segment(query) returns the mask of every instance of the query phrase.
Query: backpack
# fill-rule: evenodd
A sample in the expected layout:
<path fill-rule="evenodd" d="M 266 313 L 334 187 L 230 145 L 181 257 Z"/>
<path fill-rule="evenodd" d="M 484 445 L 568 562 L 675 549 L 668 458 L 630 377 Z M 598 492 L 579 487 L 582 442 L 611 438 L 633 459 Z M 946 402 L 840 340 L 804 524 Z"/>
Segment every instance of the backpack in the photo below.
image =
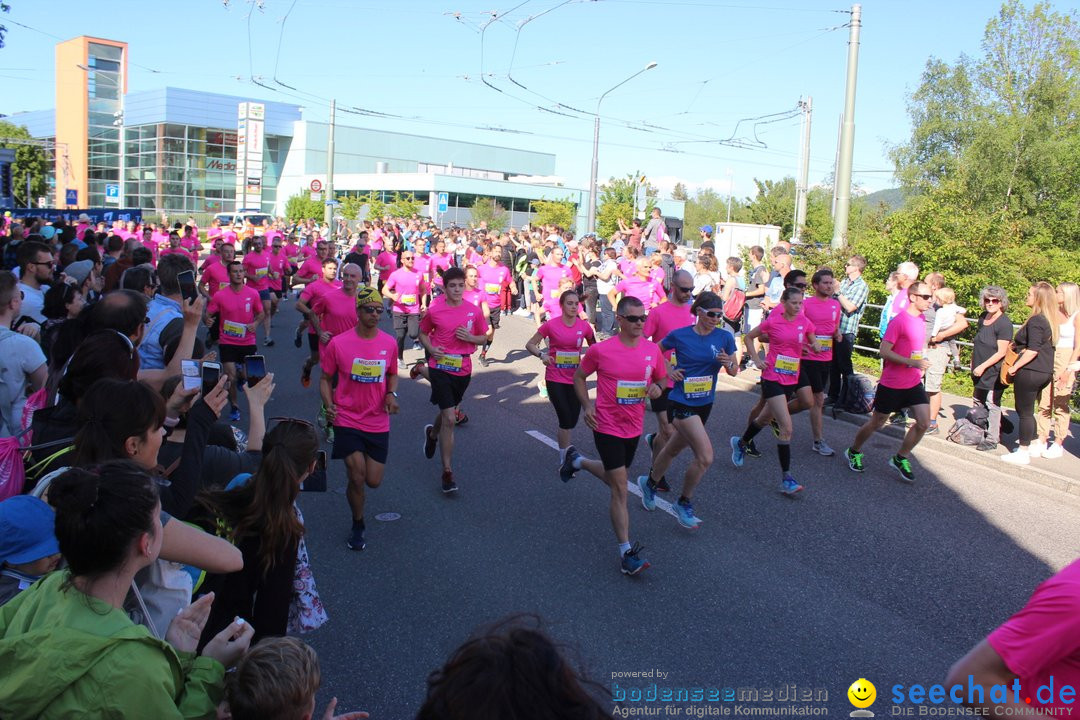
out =
<path fill-rule="evenodd" d="M 946 436 L 948 440 L 957 444 L 968 446 L 976 446 L 983 442 L 986 438 L 986 430 L 970 420 L 966 417 L 956 420 Z"/>
<path fill-rule="evenodd" d="M 876 393 L 876 383 L 868 376 L 858 372 L 847 377 L 842 396 L 834 407 L 834 419 L 838 410 L 859 414 L 868 414 L 872 412 Z"/>
<path fill-rule="evenodd" d="M 723 312 L 724 318 L 733 322 L 737 322 L 741 317 L 746 300 L 746 296 L 744 291 L 737 287 L 733 289 L 728 301 L 723 304 Z"/>

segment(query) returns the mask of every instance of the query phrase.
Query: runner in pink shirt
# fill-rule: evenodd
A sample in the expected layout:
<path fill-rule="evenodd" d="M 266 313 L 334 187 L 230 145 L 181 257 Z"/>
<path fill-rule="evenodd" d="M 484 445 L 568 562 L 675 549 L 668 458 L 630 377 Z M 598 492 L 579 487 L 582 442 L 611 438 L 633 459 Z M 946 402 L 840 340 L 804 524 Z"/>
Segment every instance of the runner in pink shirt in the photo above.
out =
<path fill-rule="evenodd" d="M 261 236 L 257 236 L 251 239 L 251 250 L 243 258 L 243 266 L 246 273 L 248 285 L 258 292 L 263 304 L 264 344 L 269 347 L 274 345 L 274 341 L 271 336 L 271 299 L 270 282 L 276 274 L 270 269 L 270 254 L 265 245 L 265 239 Z"/>
<path fill-rule="evenodd" d="M 477 268 L 481 285 L 489 310 L 489 322 L 491 339 L 483 346 L 479 358 L 482 366 L 486 367 L 489 363 L 487 353 L 492 344 L 495 331 L 499 328 L 501 315 L 502 297 L 504 291 L 511 286 L 511 274 L 508 268 L 501 263 L 501 249 L 490 247 L 484 250 L 484 263 Z M 558 316 L 559 312 L 553 312 L 548 315 L 553 318 Z M 516 293 L 516 285 L 512 286 Z"/>
<path fill-rule="evenodd" d="M 142 236 L 141 240 L 142 246 L 151 251 L 152 257 L 152 264 L 156 267 L 159 243 L 155 237 L 156 233 L 149 227 L 145 227 L 142 232 Z"/>
<path fill-rule="evenodd" d="M 536 319 L 538 327 L 542 322 L 546 313 L 552 318 L 556 315 L 550 311 L 558 308 L 558 300 L 561 294 L 560 287 L 560 281 L 565 277 L 572 277 L 570 269 L 562 264 L 564 256 L 563 250 L 556 245 L 550 252 L 545 263 L 538 267 L 533 277 L 534 283 L 540 283 L 535 292 L 541 303 L 540 315 Z"/>
<path fill-rule="evenodd" d="M 579 317 L 581 299 L 574 290 L 566 290 L 560 298 L 560 314 L 545 322 L 526 344 L 526 351 L 542 360 L 545 367 L 545 381 L 548 397 L 555 410 L 558 422 L 557 438 L 560 451 L 560 463 L 565 460 L 567 450 L 571 447 L 571 432 L 576 426 L 580 416 L 581 406 L 573 386 L 574 375 L 580 364 L 581 354 L 586 344 L 591 345 L 596 341 L 592 325 Z M 540 344 L 546 338 L 548 347 L 546 352 L 541 351 Z"/>
<path fill-rule="evenodd" d="M 313 249 L 311 254 L 306 257 L 301 264 L 296 274 L 294 282 L 299 285 L 305 285 L 316 281 L 323 277 L 323 263 L 329 256 L 329 245 L 324 241 L 319 241 Z M 312 246 L 305 246 L 306 249 Z"/>
<path fill-rule="evenodd" d="M 842 311 L 839 301 L 834 299 L 835 283 L 833 272 L 828 268 L 822 268 L 813 274 L 812 283 L 814 294 L 804 299 L 803 314 L 814 325 L 819 351 L 812 345 L 805 348 L 800 365 L 798 388 L 809 387 L 812 393 L 812 404 L 804 405 L 805 394 L 790 401 L 788 405 L 789 414 L 793 415 L 809 408 L 811 429 L 814 439 L 812 449 L 822 456 L 832 456 L 836 453 L 823 439 L 823 414 L 825 395 L 829 380 L 834 343 L 840 341 L 839 322 Z"/>
<path fill-rule="evenodd" d="M 373 265 L 374 269 L 378 271 L 378 288 L 380 292 L 383 292 L 385 284 L 392 273 L 398 269 L 398 259 L 396 254 L 389 250 L 384 250 L 375 257 Z"/>
<path fill-rule="evenodd" d="M 377 328 L 383 309 L 383 299 L 373 287 L 359 288 L 355 301 L 356 325 L 354 330 L 335 336 L 323 351 L 320 391 L 327 420 L 333 427 L 334 442 L 332 458 L 344 460 L 348 482 L 346 493 L 352 516 L 352 527 L 347 547 L 359 551 L 366 547 L 364 513 L 366 488 L 376 488 L 381 485 L 389 448 L 390 415 L 398 412 L 398 364 L 395 339 Z"/>
<path fill-rule="evenodd" d="M 427 297 L 429 292 L 427 281 L 422 273 L 415 268 L 415 251 L 405 249 L 401 254 L 402 267 L 390 273 L 384 286 L 385 294 L 392 302 L 393 324 L 398 351 L 398 361 L 403 360 L 406 335 L 412 340 L 415 346 L 418 342 L 421 313 L 425 311 L 428 305 Z"/>
<path fill-rule="evenodd" d="M 164 256 L 173 254 L 182 256 L 191 259 L 190 253 L 181 246 L 181 239 L 178 233 L 174 232 L 169 233 L 169 242 L 168 246 L 161 250 L 159 254 L 159 258 Z"/>
<path fill-rule="evenodd" d="M 764 408 L 758 416 L 751 419 L 743 436 L 731 436 L 732 462 L 737 467 L 741 467 L 747 450 L 756 435 L 774 418 L 778 429 L 777 449 L 782 475 L 780 490 L 784 495 L 793 496 L 805 489 L 790 474 L 792 423 L 787 404 L 790 394 L 801 395 L 800 402 L 812 403 L 812 396 L 808 385 L 800 388 L 798 384 L 801 359 L 807 345 L 816 342 L 814 325 L 802 314 L 804 296 L 801 287 L 788 287 L 782 293 L 780 303 L 763 322 L 744 336 L 743 340 L 750 358 L 760 362 L 758 366 L 764 368 L 761 374 L 761 392 Z M 764 360 L 760 358 L 755 342 L 763 334 L 769 339 L 768 353 Z"/>
<path fill-rule="evenodd" d="M 890 321 L 879 349 L 883 365 L 874 402 L 874 411 L 870 418 L 857 432 L 853 443 L 845 452 L 851 471 L 862 472 L 864 468 L 864 458 L 861 448 L 873 434 L 883 427 L 892 413 L 908 408 L 916 422 L 908 428 L 897 454 L 891 457 L 888 463 L 900 476 L 903 482 L 914 482 L 909 456 L 928 428 L 930 421 L 929 400 L 922 382 L 922 374 L 931 364 L 927 358 L 925 321 L 923 315 L 932 302 L 933 297 L 926 283 L 914 282 L 905 292 L 909 299 L 906 309 Z"/>
<path fill-rule="evenodd" d="M 269 287 L 271 294 L 271 315 L 277 315 L 279 303 L 285 293 L 285 282 L 290 268 L 288 256 L 284 253 L 284 240 L 280 233 L 276 233 L 271 241 L 269 260 L 269 272 L 270 276 Z"/>
<path fill-rule="evenodd" d="M 314 298 L 311 307 L 313 328 L 319 339 L 323 350 L 333 337 L 353 329 L 356 324 L 355 300 L 362 270 L 354 264 L 350 263 L 342 267 L 341 272 L 342 288 L 329 290 Z"/>
<path fill-rule="evenodd" d="M 458 487 L 453 477 L 452 460 L 454 442 L 455 408 L 461 403 L 471 377 L 471 353 L 486 340 L 488 327 L 480 308 L 463 301 L 462 296 L 465 289 L 465 273 L 459 268 L 451 268 L 444 274 L 445 294 L 433 301 L 420 323 L 420 342 L 429 355 L 427 375 L 431 385 L 431 403 L 439 408 L 434 422 L 424 427 L 424 454 L 429 459 L 434 457 L 436 445 L 440 446 L 442 465 L 442 492 L 447 493 L 457 492 Z"/>
<path fill-rule="evenodd" d="M 432 287 L 442 289 L 443 287 L 443 279 L 440 271 L 444 272 L 453 266 L 453 255 L 445 251 L 445 243 L 441 238 L 435 242 L 433 254 L 431 256 L 431 267 L 430 274 Z"/>
<path fill-rule="evenodd" d="M 199 255 L 202 249 L 202 245 L 198 237 L 197 230 L 193 225 L 186 225 L 183 230 L 183 234 L 180 241 L 181 247 L 188 251 L 192 258 L 193 264 L 197 266 Z"/>
<path fill-rule="evenodd" d="M 297 311 L 301 313 L 304 318 L 297 329 L 294 343 L 299 347 L 301 343 L 300 339 L 305 326 L 308 330 L 309 357 L 305 362 L 302 370 L 301 383 L 303 387 L 309 387 L 311 370 L 319 361 L 320 346 L 319 337 L 309 319 L 313 313 L 312 308 L 318 298 L 325 293 L 342 286 L 341 282 L 337 280 L 337 261 L 332 258 L 327 258 L 322 261 L 322 275 L 317 281 L 309 283 L 301 293 L 296 306 Z"/>
<path fill-rule="evenodd" d="M 628 475 L 642 432 L 646 398 L 654 399 L 660 396 L 666 384 L 667 369 L 659 346 L 643 338 L 643 329 L 646 318 L 645 307 L 634 297 L 624 297 L 616 308 L 620 333 L 588 348 L 574 376 L 575 393 L 584 410 L 587 425 L 592 429 L 599 460 L 586 459 L 573 447 L 567 448 L 560 470 L 560 477 L 567 482 L 579 469 L 584 469 L 604 481 L 610 489 L 610 514 L 617 541 L 622 573 L 635 575 L 650 566 L 641 553 L 641 543 L 630 543 L 627 504 Z M 586 379 L 595 372 L 597 376 L 595 403 L 589 396 Z"/>
<path fill-rule="evenodd" d="M 217 253 L 207 260 L 199 283 L 199 290 L 209 298 L 227 286 L 230 283 L 228 265 L 235 260 L 235 247 L 223 243 L 218 249 Z"/>
<path fill-rule="evenodd" d="M 625 277 L 617 283 L 609 294 L 609 299 L 614 306 L 618 295 L 627 295 L 637 298 L 649 311 L 665 300 L 661 285 L 649 278 L 650 269 L 646 260 L 640 260 L 636 266 L 636 273 Z"/>
<path fill-rule="evenodd" d="M 213 323 L 216 315 L 219 332 L 220 359 L 230 380 L 229 394 L 231 405 L 230 420 L 238 420 L 240 414 L 236 404 L 238 376 L 237 364 L 256 352 L 256 341 L 255 330 L 262 317 L 262 307 L 257 291 L 244 285 L 245 272 L 241 263 L 234 261 L 227 266 L 230 280 L 229 286 L 213 294 L 207 306 L 207 325 Z"/>

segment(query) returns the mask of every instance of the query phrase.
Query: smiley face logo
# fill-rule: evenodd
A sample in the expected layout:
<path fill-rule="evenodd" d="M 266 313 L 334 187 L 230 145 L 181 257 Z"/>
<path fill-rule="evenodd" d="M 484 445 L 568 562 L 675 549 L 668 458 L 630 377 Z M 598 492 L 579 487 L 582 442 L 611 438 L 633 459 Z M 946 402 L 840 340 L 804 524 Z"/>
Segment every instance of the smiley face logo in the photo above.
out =
<path fill-rule="evenodd" d="M 873 704 L 876 698 L 876 688 L 872 683 L 864 678 L 860 678 L 851 685 L 848 690 L 848 699 L 854 707 L 862 709 L 866 708 Z"/>

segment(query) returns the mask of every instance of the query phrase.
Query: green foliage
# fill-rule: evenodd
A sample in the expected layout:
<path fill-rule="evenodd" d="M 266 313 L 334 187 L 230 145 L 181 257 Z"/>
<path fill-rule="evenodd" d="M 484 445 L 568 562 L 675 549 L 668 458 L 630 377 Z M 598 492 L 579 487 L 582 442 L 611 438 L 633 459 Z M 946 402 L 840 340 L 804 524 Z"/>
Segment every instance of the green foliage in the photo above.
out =
<path fill-rule="evenodd" d="M 672 191 L 671 196 L 673 200 L 677 200 L 685 202 L 689 200 L 689 194 L 687 189 L 683 183 L 679 182 L 675 186 Z"/>
<path fill-rule="evenodd" d="M 423 207 L 423 203 L 417 199 L 413 193 L 402 194 L 395 191 L 391 202 L 386 205 L 385 213 L 393 217 L 400 217 L 409 218 L 413 213 L 417 214 L 421 213 Z"/>
<path fill-rule="evenodd" d="M 491 198 L 477 197 L 471 209 L 471 221 L 474 226 L 479 226 L 481 222 L 486 222 L 488 229 L 498 231 L 506 230 L 509 220 L 506 210 Z"/>
<path fill-rule="evenodd" d="M 566 229 L 573 229 L 577 213 L 577 205 L 568 198 L 567 199 L 550 201 L 546 200 L 537 200 L 532 202 L 532 210 L 535 214 L 531 224 L 540 226 L 547 225 L 554 225 Z"/>
<path fill-rule="evenodd" d="M 48 195 L 48 185 L 47 181 L 50 163 L 47 152 L 39 147 L 17 144 L 5 144 L 0 141 L 0 147 L 15 149 L 15 160 L 11 169 L 14 194 L 20 199 L 26 194 L 26 174 L 29 173 L 31 178 L 31 197 L 27 200 L 33 202 L 38 197 Z M 4 121 L 0 121 L 0 137 L 5 137 L 28 140 L 33 139 L 27 128 Z"/>
<path fill-rule="evenodd" d="M 294 222 L 301 220 L 312 219 L 322 220 L 325 213 L 325 206 L 321 201 L 310 200 L 310 193 L 306 192 L 299 192 L 289 197 L 286 203 L 285 212 L 286 218 Z"/>
<path fill-rule="evenodd" d="M 596 227 L 600 237 L 609 239 L 619 228 L 619 219 L 628 225 L 633 221 L 635 201 L 635 193 L 639 192 L 639 180 L 642 176 L 639 171 L 622 178 L 610 178 L 608 182 L 599 186 L 598 193 Z M 655 199 L 658 195 L 657 189 L 646 181 L 644 189 L 645 201 L 644 214 L 647 218 L 655 204 Z"/>
<path fill-rule="evenodd" d="M 780 238 L 790 239 L 793 233 L 796 187 L 795 179 L 789 176 L 779 181 L 753 179 L 758 191 L 757 196 L 748 202 L 748 223 L 777 225 L 781 227 Z"/>
<path fill-rule="evenodd" d="M 717 223 L 726 221 L 728 216 L 727 207 L 729 199 L 711 188 L 704 188 L 698 190 L 692 198 L 687 199 L 684 212 L 684 238 L 691 240 L 696 244 L 698 237 L 697 228 L 707 225 L 711 225 L 715 227 Z M 731 221 L 736 222 L 746 222 L 747 210 L 736 200 L 732 200 L 732 206 Z"/>
<path fill-rule="evenodd" d="M 380 193 L 372 191 L 364 195 L 346 197 L 342 199 L 340 209 L 342 216 L 349 220 L 359 219 L 366 206 L 367 210 L 365 219 L 372 220 L 386 216 L 388 206 L 382 201 Z"/>

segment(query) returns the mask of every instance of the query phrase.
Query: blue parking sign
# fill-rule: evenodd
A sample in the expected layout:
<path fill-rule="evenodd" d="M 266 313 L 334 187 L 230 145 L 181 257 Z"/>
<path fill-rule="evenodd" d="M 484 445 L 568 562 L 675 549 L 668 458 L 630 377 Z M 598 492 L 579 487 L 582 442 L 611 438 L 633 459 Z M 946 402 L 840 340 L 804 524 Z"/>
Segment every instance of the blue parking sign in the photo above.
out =
<path fill-rule="evenodd" d="M 105 187 L 105 198 L 107 203 L 119 203 L 120 199 L 119 184 L 107 184 Z"/>
<path fill-rule="evenodd" d="M 78 206 L 78 191 L 75 189 L 66 189 L 65 204 L 71 206 Z"/>
<path fill-rule="evenodd" d="M 447 212 L 448 208 L 448 192 L 440 192 L 438 195 L 438 212 L 443 213 Z"/>

